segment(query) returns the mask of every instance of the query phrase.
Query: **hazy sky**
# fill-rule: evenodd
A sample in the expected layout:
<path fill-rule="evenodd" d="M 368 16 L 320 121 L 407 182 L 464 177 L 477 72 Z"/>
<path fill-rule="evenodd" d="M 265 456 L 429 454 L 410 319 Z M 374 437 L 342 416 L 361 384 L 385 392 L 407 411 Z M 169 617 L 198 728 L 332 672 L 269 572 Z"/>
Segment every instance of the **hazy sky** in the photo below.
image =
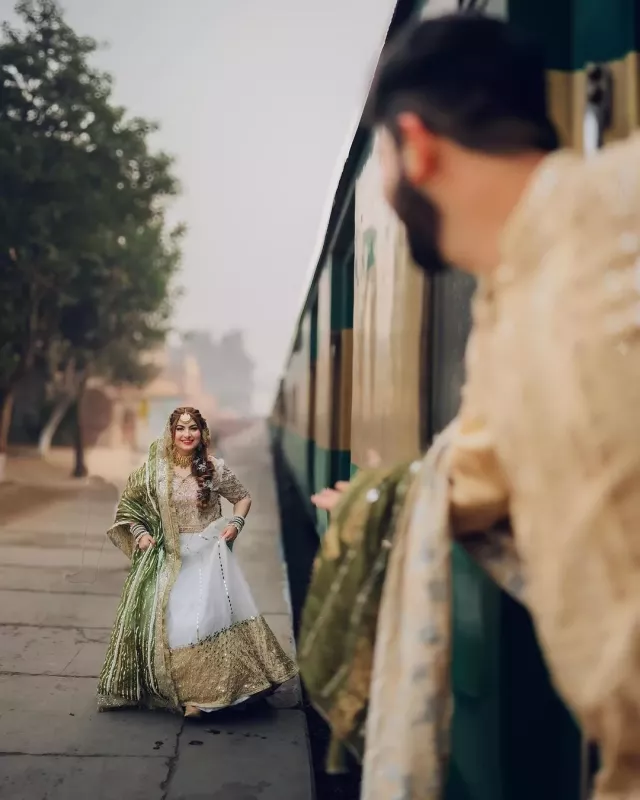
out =
<path fill-rule="evenodd" d="M 217 335 L 234 326 L 245 330 L 248 346 L 258 365 L 259 392 L 256 401 L 261 411 L 271 399 L 276 379 L 284 360 L 339 153 L 343 151 L 349 128 L 366 91 L 367 80 L 395 0 L 107 0 L 62 0 L 69 21 L 79 33 L 91 35 L 110 46 L 97 55 L 97 63 L 115 76 L 115 99 L 134 113 L 158 120 L 163 127 L 155 142 L 175 156 L 184 194 L 171 216 L 188 224 L 182 282 L 187 291 L 175 321 L 180 328 L 203 327 Z M 0 18 L 11 18 L 15 0 L 0 0 Z"/>

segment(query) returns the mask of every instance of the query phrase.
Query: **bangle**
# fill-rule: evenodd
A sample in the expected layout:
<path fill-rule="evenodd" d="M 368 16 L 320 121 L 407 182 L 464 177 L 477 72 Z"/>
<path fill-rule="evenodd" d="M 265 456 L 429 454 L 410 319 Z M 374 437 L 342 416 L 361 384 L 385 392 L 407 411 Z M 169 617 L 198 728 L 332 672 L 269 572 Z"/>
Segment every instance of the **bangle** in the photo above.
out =
<path fill-rule="evenodd" d="M 141 537 L 145 535 L 148 535 L 148 531 L 140 524 L 135 524 L 131 526 L 131 531 L 133 535 L 136 542 L 138 542 Z"/>
<path fill-rule="evenodd" d="M 229 525 L 234 525 L 237 529 L 239 534 L 241 532 L 245 524 L 245 518 L 239 515 L 234 515 L 229 521 Z"/>

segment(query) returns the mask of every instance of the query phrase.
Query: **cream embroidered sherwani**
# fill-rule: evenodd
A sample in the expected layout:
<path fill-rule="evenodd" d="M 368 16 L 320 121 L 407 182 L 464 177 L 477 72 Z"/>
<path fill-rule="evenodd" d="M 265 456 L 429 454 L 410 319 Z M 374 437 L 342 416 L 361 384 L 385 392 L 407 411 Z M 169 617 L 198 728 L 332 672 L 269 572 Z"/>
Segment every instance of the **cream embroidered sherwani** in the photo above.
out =
<path fill-rule="evenodd" d="M 601 744 L 603 764 L 597 798 L 640 798 L 640 136 L 609 147 L 589 161 L 563 151 L 544 160 L 505 231 L 500 270 L 480 285 L 474 304 L 474 327 L 468 351 L 468 380 L 451 455 L 451 500 L 457 534 L 485 528 L 508 512 L 527 580 L 527 600 L 557 686 L 586 729 Z"/>

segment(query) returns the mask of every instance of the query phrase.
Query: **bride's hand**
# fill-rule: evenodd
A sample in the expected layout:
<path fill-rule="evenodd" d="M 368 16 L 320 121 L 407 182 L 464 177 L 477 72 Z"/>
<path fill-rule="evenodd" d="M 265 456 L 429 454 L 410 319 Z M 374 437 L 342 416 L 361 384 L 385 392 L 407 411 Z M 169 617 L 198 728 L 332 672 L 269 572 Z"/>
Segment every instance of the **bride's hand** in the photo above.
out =
<path fill-rule="evenodd" d="M 155 540 L 150 534 L 146 534 L 141 536 L 137 543 L 138 548 L 142 551 L 146 551 L 150 547 L 155 546 Z"/>
<path fill-rule="evenodd" d="M 232 544 L 238 536 L 239 531 L 235 525 L 228 525 L 225 529 L 221 535 L 221 539 L 227 543 Z"/>

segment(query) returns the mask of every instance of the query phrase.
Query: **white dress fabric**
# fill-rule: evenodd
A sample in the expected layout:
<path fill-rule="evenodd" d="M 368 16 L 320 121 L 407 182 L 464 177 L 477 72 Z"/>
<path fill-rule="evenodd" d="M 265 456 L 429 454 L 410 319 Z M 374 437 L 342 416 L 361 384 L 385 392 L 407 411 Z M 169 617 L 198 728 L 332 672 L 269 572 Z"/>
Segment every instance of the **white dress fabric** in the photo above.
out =
<path fill-rule="evenodd" d="M 238 563 L 226 542 L 220 537 L 228 523 L 227 519 L 221 518 L 211 524 L 201 533 L 180 534 L 182 567 L 180 573 L 172 589 L 168 603 L 167 628 L 170 648 L 173 649 L 195 644 L 237 623 L 257 616 L 258 610 Z"/>
<path fill-rule="evenodd" d="M 260 613 L 238 563 L 229 546 L 221 537 L 230 520 L 221 515 L 220 497 L 234 505 L 249 494 L 222 460 L 215 460 L 214 490 L 205 510 L 199 510 L 197 504 L 198 484 L 192 475 L 173 475 L 171 505 L 179 527 L 181 568 L 168 598 L 166 628 L 174 678 L 187 704 L 209 711 L 241 703 L 273 688 L 296 674 L 297 668 L 282 649 Z"/>

